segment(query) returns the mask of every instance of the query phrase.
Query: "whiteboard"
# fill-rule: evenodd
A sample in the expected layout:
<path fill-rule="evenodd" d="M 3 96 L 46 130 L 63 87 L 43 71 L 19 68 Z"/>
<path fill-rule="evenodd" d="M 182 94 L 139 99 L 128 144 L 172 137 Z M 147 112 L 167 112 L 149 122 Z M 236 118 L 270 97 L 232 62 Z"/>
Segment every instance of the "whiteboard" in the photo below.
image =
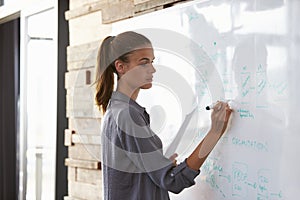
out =
<path fill-rule="evenodd" d="M 200 175 L 196 179 L 196 185 L 186 189 L 177 195 L 170 193 L 171 199 L 208 200 L 217 199 L 236 200 L 240 199 L 247 200 L 259 199 L 264 200 L 298 199 L 300 195 L 300 118 L 297 117 L 300 110 L 300 94 L 297 88 L 297 81 L 300 74 L 300 57 L 298 53 L 300 49 L 300 28 L 298 20 L 300 19 L 300 1 L 267 0 L 263 1 L 195 1 L 179 5 L 166 9 L 119 22 L 113 24 L 113 35 L 128 30 L 133 30 L 144 34 L 152 41 L 155 52 L 155 66 L 157 71 L 154 75 L 153 88 L 147 91 L 141 91 L 137 101 L 142 105 L 146 107 L 151 116 L 151 127 L 159 135 L 163 142 L 165 152 L 169 149 L 174 149 L 172 144 L 176 143 L 175 151 L 179 154 L 179 161 L 183 161 L 203 138 L 209 129 L 210 125 L 210 111 L 204 110 L 205 106 L 217 100 L 231 100 L 231 104 L 234 110 L 227 132 L 221 139 L 202 167 Z"/>

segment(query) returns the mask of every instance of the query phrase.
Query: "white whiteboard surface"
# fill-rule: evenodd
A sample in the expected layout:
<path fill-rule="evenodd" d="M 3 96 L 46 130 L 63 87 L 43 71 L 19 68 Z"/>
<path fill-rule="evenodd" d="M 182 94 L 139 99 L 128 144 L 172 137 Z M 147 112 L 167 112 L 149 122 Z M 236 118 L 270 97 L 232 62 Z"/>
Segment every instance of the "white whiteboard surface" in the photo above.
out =
<path fill-rule="evenodd" d="M 201 173 L 196 179 L 196 185 L 184 190 L 178 195 L 170 194 L 172 200 L 211 200 L 216 199 L 237 200 L 241 199 L 246 200 L 289 200 L 300 199 L 300 119 L 298 115 L 300 111 L 300 93 L 297 87 L 300 76 L 300 28 L 299 24 L 300 14 L 300 1 L 294 0 L 285 1 L 281 0 L 264 0 L 262 1 L 194 1 L 113 24 L 113 35 L 127 30 L 132 30 L 143 33 L 151 39 L 155 48 L 156 66 L 157 71 L 154 78 L 153 88 L 148 91 L 142 91 L 138 99 L 139 104 L 146 107 L 151 116 L 151 126 L 161 138 L 166 149 L 176 140 L 176 134 L 181 134 L 179 143 L 176 151 L 180 156 L 180 161 L 190 154 L 199 141 L 204 137 L 210 125 L 210 112 L 203 109 L 206 105 L 219 99 L 232 99 L 234 111 L 229 129 L 219 142 L 201 169 Z M 185 118 L 195 107 L 197 110 L 185 132 L 178 133 L 181 125 Z"/>

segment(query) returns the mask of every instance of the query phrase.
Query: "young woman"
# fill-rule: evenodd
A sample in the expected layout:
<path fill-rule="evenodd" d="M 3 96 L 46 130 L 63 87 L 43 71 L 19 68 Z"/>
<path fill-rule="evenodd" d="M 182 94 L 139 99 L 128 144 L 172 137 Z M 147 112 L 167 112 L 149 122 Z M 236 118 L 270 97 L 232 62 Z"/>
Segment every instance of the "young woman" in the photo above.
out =
<path fill-rule="evenodd" d="M 169 199 L 168 191 L 178 193 L 184 189 L 195 184 L 194 179 L 200 172 L 199 169 L 226 129 L 228 121 L 231 111 L 227 103 L 219 102 L 215 105 L 211 115 L 212 124 L 210 130 L 202 141 L 185 161 L 177 165 L 175 158 L 166 158 L 162 152 L 162 145 L 161 141 L 155 133 L 150 129 L 150 119 L 146 110 L 135 101 L 139 93 L 140 89 L 151 89 L 153 76 L 156 71 L 152 64 L 154 57 L 153 49 L 150 41 L 144 36 L 135 32 L 123 32 L 115 37 L 111 36 L 104 39 L 99 50 L 97 61 L 96 94 L 95 98 L 98 106 L 105 114 L 102 121 L 102 160 L 104 200 L 165 200 Z M 114 73 L 118 78 L 116 91 L 113 91 L 114 85 Z"/>

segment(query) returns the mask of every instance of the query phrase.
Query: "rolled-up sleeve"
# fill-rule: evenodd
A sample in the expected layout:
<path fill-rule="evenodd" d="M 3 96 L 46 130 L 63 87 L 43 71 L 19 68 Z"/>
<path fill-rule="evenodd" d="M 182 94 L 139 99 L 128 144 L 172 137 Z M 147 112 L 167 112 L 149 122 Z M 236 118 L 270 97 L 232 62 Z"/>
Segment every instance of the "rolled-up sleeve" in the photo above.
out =
<path fill-rule="evenodd" d="M 177 193 L 181 192 L 184 188 L 187 188 L 195 184 L 194 178 L 198 175 L 199 175 L 200 171 L 198 170 L 196 171 L 192 169 L 187 166 L 186 161 L 185 161 L 176 166 L 172 165 L 171 165 L 156 171 L 148 173 L 154 183 L 158 185 L 164 189 L 177 194 Z"/>

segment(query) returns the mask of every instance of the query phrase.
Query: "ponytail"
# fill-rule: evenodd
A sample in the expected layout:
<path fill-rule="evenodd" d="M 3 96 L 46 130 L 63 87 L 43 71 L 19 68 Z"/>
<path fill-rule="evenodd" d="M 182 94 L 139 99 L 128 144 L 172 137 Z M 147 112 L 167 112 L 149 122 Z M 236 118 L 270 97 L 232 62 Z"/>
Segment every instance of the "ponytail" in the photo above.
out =
<path fill-rule="evenodd" d="M 96 83 L 96 95 L 95 97 L 96 103 L 99 107 L 99 109 L 102 109 L 102 112 L 105 113 L 110 99 L 113 91 L 114 83 L 114 76 L 115 68 L 114 64 L 111 59 L 111 46 L 110 48 L 111 42 L 115 38 L 111 36 L 107 36 L 103 41 L 99 49 L 97 57 L 97 62 Z"/>

